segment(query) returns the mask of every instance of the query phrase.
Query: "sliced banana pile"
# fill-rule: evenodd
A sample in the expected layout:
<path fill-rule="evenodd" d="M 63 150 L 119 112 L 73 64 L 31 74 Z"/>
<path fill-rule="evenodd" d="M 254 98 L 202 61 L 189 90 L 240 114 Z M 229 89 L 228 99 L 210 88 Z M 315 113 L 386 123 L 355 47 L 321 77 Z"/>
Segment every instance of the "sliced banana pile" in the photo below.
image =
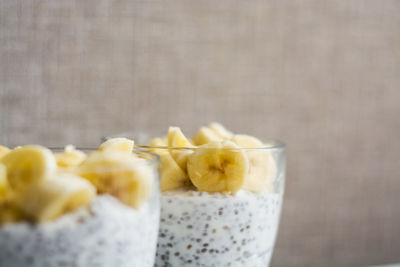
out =
<path fill-rule="evenodd" d="M 251 191 L 256 193 L 273 190 L 273 183 L 277 173 L 276 165 L 273 157 L 270 152 L 264 149 L 256 149 L 266 147 L 261 141 L 252 136 L 235 134 L 229 131 L 223 125 L 213 122 L 209 126 L 201 127 L 192 138 L 186 138 L 179 127 L 170 127 L 168 131 L 168 137 L 155 138 L 151 141 L 152 151 L 161 156 L 161 190 L 165 191 L 188 186 L 195 186 L 199 191 L 212 192 L 221 192 L 234 194 L 241 189 Z"/>
<path fill-rule="evenodd" d="M 64 152 L 54 154 L 48 149 L 42 146 L 34 145 L 22 146 L 12 150 L 0 145 L 0 225 L 4 223 L 22 221 L 44 222 L 54 220 L 81 207 L 87 206 L 95 196 L 96 192 L 100 194 L 106 193 L 114 196 L 122 202 L 135 208 L 139 208 L 148 198 L 152 192 L 154 175 L 150 166 L 142 159 L 133 154 L 133 141 L 125 138 L 117 138 L 109 140 L 101 145 L 98 150 L 87 155 L 83 152 L 70 145 L 65 147 Z"/>
<path fill-rule="evenodd" d="M 63 153 L 55 153 L 54 155 L 56 159 L 56 162 L 59 168 L 61 168 L 66 171 L 71 170 L 81 164 L 86 158 L 86 154 L 83 152 L 79 150 L 75 149 L 75 147 L 71 145 L 67 145 L 65 148 Z"/>
<path fill-rule="evenodd" d="M 28 145 L 9 150 L 0 159 L 0 192 L 0 208 L 1 212 L 0 219 L 0 223 L 20 221 L 21 220 L 30 220 L 39 222 L 53 220 L 61 215 L 78 208 L 89 203 L 95 194 L 95 188 L 89 182 L 82 178 L 72 174 L 66 175 L 58 172 L 56 157 L 50 150 L 44 147 L 36 145 Z"/>
<path fill-rule="evenodd" d="M 91 154 L 88 157 L 77 169 L 77 173 L 92 183 L 97 189 L 100 194 L 106 193 L 114 196 L 124 203 L 138 209 L 148 198 L 151 195 L 153 186 L 153 170 L 143 161 L 145 160 L 136 157 L 131 153 L 112 151 L 106 153 L 99 151 Z"/>

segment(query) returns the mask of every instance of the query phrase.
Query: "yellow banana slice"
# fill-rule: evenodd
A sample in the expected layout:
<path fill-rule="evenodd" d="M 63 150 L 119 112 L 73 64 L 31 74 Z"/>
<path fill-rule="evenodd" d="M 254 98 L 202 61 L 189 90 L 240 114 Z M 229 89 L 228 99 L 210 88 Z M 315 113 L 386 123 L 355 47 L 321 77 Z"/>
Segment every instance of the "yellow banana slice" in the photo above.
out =
<path fill-rule="evenodd" d="M 173 148 L 169 150 L 172 157 L 183 171 L 186 171 L 187 167 L 187 162 L 189 155 L 194 152 L 193 151 L 188 149 L 172 149 L 175 148 L 182 148 L 193 147 L 193 146 L 190 142 L 184 135 L 179 127 L 170 127 L 168 131 L 168 146 Z"/>
<path fill-rule="evenodd" d="M 185 186 L 190 184 L 189 178 L 185 172 L 181 169 L 168 151 L 161 151 L 161 149 L 157 149 L 154 153 L 158 154 L 161 160 L 160 165 L 160 183 L 161 191 L 165 191 Z"/>
<path fill-rule="evenodd" d="M 150 143 L 150 147 L 151 146 L 161 147 L 168 146 L 168 138 L 166 137 L 156 137 L 158 138 L 153 138 Z"/>
<path fill-rule="evenodd" d="M 8 184 L 6 172 L 6 167 L 2 164 L 0 162 L 0 202 L 5 199 L 6 199 L 10 192 L 9 184 Z"/>
<path fill-rule="evenodd" d="M 195 145 L 199 146 L 213 142 L 223 141 L 223 138 L 212 129 L 211 129 L 207 127 L 201 127 L 197 133 L 192 137 L 192 140 Z"/>
<path fill-rule="evenodd" d="M 0 159 L 8 153 L 10 152 L 10 149 L 8 147 L 1 145 L 0 146 Z"/>
<path fill-rule="evenodd" d="M 210 129 L 214 131 L 219 137 L 224 139 L 228 139 L 232 138 L 233 134 L 233 133 L 229 131 L 221 124 L 216 122 L 212 122 L 209 126 Z"/>
<path fill-rule="evenodd" d="M 98 152 L 91 153 L 88 157 L 77 169 L 77 173 L 91 182 L 97 189 L 99 193 L 107 193 L 119 199 L 120 201 L 137 209 L 141 207 L 144 202 L 148 199 L 152 192 L 153 180 L 154 175 L 152 170 L 148 164 L 142 159 L 136 157 L 132 154 L 128 154 L 123 152 L 109 151 L 106 153 Z"/>
<path fill-rule="evenodd" d="M 0 161 L 6 168 L 8 181 L 12 189 L 18 192 L 22 192 L 28 187 L 37 182 L 39 182 L 47 178 L 51 178 L 56 171 L 57 167 L 55 158 L 52 152 L 48 149 L 44 147 L 36 145 L 28 145 L 13 150 L 5 155 Z"/>
<path fill-rule="evenodd" d="M 7 223 L 14 223 L 22 221 L 26 218 L 25 217 L 23 213 L 14 202 L 7 200 L 5 201 L 0 201 L 0 226 Z"/>
<path fill-rule="evenodd" d="M 188 173 L 191 181 L 200 191 L 215 192 L 228 192 L 233 194 L 241 188 L 249 168 L 249 164 L 247 156 L 234 143 L 227 141 L 222 142 L 213 142 L 200 147 L 189 157 L 188 164 Z"/>
<path fill-rule="evenodd" d="M 181 187 L 182 187 L 191 183 L 186 173 L 181 169 L 177 163 L 172 157 L 168 149 L 160 149 L 154 148 L 150 151 L 160 156 L 160 183 L 161 191 L 165 191 Z M 153 138 L 150 145 L 156 147 L 168 147 L 168 138 Z"/>
<path fill-rule="evenodd" d="M 264 146 L 262 142 L 258 139 L 252 136 L 248 135 L 241 134 L 237 134 L 233 136 L 232 135 L 231 141 L 238 145 L 239 147 L 244 148 L 259 148 Z"/>
<path fill-rule="evenodd" d="M 193 146 L 188 139 L 184 135 L 179 127 L 169 127 L 168 134 L 168 146 L 173 147 L 193 147 Z"/>
<path fill-rule="evenodd" d="M 106 141 L 99 146 L 98 150 L 103 151 L 114 151 L 127 152 L 131 153 L 134 147 L 134 141 L 123 137 L 116 137 L 118 138 L 113 138 Z"/>
<path fill-rule="evenodd" d="M 43 180 L 29 188 L 19 199 L 20 207 L 25 213 L 38 222 L 42 222 L 54 220 L 65 214 L 73 211 L 89 203 L 94 197 L 96 193 L 95 189 L 87 180 L 72 174 L 63 173 L 58 175 L 52 179 Z"/>
<path fill-rule="evenodd" d="M 246 151 L 250 164 L 248 173 L 245 178 L 243 186 L 243 189 L 251 191 L 256 193 L 264 191 L 273 191 L 273 183 L 276 177 L 277 173 L 277 169 L 274 158 L 269 151 L 263 150 L 252 150 L 250 149 Z M 243 148 L 261 148 L 265 146 L 261 141 L 254 137 L 246 135 L 235 135 L 231 140 L 238 145 Z"/>
<path fill-rule="evenodd" d="M 85 159 L 86 158 L 86 154 L 80 150 L 76 150 L 74 146 L 68 144 L 65 148 L 63 153 L 55 153 L 54 156 L 55 156 L 58 167 L 65 168 L 72 168 L 77 166 L 82 163 Z"/>

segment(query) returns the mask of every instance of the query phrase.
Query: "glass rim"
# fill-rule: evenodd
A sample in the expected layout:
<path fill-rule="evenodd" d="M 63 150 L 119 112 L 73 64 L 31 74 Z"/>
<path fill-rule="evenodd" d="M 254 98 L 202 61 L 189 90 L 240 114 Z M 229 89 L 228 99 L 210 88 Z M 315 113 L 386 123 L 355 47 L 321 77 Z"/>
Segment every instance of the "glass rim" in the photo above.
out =
<path fill-rule="evenodd" d="M 226 148 L 222 147 L 220 148 L 216 147 L 217 149 L 228 150 L 239 150 L 237 151 L 246 150 L 253 150 L 257 151 L 264 150 L 285 150 L 286 148 L 286 144 L 279 140 L 272 139 L 262 143 L 265 145 L 261 147 L 242 147 Z M 139 145 L 135 144 L 135 147 L 147 150 L 150 149 L 158 149 L 179 150 L 196 150 L 201 148 L 202 149 L 216 149 L 213 147 L 204 147 L 200 146 L 186 147 L 161 146 L 143 145 Z"/>
<path fill-rule="evenodd" d="M 55 152 L 63 152 L 68 145 L 67 145 L 63 147 L 61 146 L 54 146 L 46 147 L 54 153 Z M 71 145 L 77 150 L 79 150 L 84 152 L 86 151 L 91 152 L 96 150 L 99 148 L 91 147 L 82 147 Z"/>
<path fill-rule="evenodd" d="M 133 149 L 132 153 L 137 154 L 144 154 L 149 155 L 152 157 L 150 158 L 142 158 L 146 161 L 146 165 L 150 165 L 154 164 L 158 165 L 160 162 L 160 156 L 155 153 L 152 152 L 140 147 L 135 146 Z M 74 146 L 75 149 L 83 152 L 87 154 L 88 153 L 93 152 L 98 150 L 98 148 L 90 147 L 76 147 Z M 57 153 L 61 153 L 65 151 L 65 147 L 62 147 L 57 146 L 53 147 L 47 147 L 49 150 L 53 152 L 53 154 Z"/>

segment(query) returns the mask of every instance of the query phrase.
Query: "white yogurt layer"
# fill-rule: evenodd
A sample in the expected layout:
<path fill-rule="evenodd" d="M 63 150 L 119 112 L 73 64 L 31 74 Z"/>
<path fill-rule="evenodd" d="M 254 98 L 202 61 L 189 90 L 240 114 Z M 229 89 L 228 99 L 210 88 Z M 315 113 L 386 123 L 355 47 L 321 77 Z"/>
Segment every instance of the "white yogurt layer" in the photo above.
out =
<path fill-rule="evenodd" d="M 161 211 L 159 237 L 157 248 L 156 266 L 268 266 L 272 253 L 279 222 L 282 199 L 282 195 L 273 193 L 261 193 L 257 194 L 246 191 L 240 191 L 233 195 L 215 194 L 193 191 L 172 191 L 163 193 L 161 197 Z"/>
<path fill-rule="evenodd" d="M 35 225 L 27 223 L 7 224 L 0 228 L 0 266 L 51 267 L 60 266 L 89 267 L 94 266 L 98 267 L 137 266 L 153 266 L 156 244 L 159 216 L 158 208 L 151 207 L 149 202 L 139 210 L 135 210 L 123 204 L 112 196 L 102 195 L 95 198 L 90 208 L 83 208 L 73 213 L 68 214 L 55 221 Z"/>

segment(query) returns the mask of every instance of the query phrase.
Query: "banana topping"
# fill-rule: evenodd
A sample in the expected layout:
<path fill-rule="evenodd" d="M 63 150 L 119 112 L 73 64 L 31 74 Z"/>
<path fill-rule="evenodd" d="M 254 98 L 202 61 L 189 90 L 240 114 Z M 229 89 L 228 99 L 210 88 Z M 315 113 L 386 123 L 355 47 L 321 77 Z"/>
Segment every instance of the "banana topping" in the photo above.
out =
<path fill-rule="evenodd" d="M 0 164 L 0 203 L 2 199 L 6 198 L 7 194 L 9 191 L 9 187 L 7 179 L 6 171 L 6 167 L 2 164 Z"/>
<path fill-rule="evenodd" d="M 171 190 L 177 188 L 182 187 L 190 183 L 189 177 L 186 173 L 178 164 L 173 158 L 171 154 L 170 155 L 170 150 L 163 148 L 154 148 L 150 151 L 159 155 L 161 160 L 160 165 L 160 186 L 162 191 Z M 167 138 L 154 138 L 151 142 L 151 146 L 156 147 L 164 147 L 168 146 L 168 142 Z"/>
<path fill-rule="evenodd" d="M 192 139 L 195 145 L 199 145 L 198 146 L 210 143 L 210 142 L 221 141 L 224 139 L 212 129 L 207 127 L 201 127 L 197 133 L 192 137 Z"/>
<path fill-rule="evenodd" d="M 108 140 L 101 144 L 98 150 L 103 151 L 115 151 L 126 152 L 131 153 L 134 147 L 134 141 L 123 137 L 116 137 L 118 138 L 113 138 Z"/>
<path fill-rule="evenodd" d="M 25 219 L 25 217 L 23 213 L 14 201 L 6 200 L 2 201 L 0 201 L 0 226 L 3 224 L 8 223 L 12 223 L 19 222 Z"/>
<path fill-rule="evenodd" d="M 12 150 L 0 145 L 0 226 L 5 223 L 11 223 L 26 220 L 37 222 L 53 221 L 61 216 L 90 204 L 96 193 L 112 195 L 124 203 L 136 209 L 140 208 L 152 193 L 154 178 L 153 169 L 146 160 L 132 153 L 134 141 L 124 138 L 115 138 L 107 141 L 100 146 L 98 150 L 87 155 L 82 151 L 76 149 L 71 145 L 66 146 L 63 152 L 54 154 L 48 149 L 42 146 L 35 145 L 21 146 Z"/>
<path fill-rule="evenodd" d="M 7 154 L 10 150 L 8 147 L 0 145 L 0 159 Z"/>
<path fill-rule="evenodd" d="M 245 177 L 248 172 L 249 165 L 248 160 L 244 152 L 240 150 L 233 142 L 226 141 L 224 142 L 213 142 L 200 147 L 189 157 L 188 166 L 188 173 L 192 182 L 200 191 L 213 192 L 223 192 L 234 193 L 242 187 Z"/>
<path fill-rule="evenodd" d="M 52 178 L 57 168 L 56 160 L 52 152 L 48 149 L 44 147 L 36 145 L 29 145 L 27 146 L 19 147 L 6 154 L 0 161 L 6 168 L 8 182 L 13 190 L 19 192 L 23 192 L 28 187 L 45 179 Z"/>
<path fill-rule="evenodd" d="M 193 151 L 188 149 L 188 150 L 184 149 L 178 150 L 173 148 L 188 148 L 193 147 L 193 146 L 190 141 L 186 138 L 179 127 L 170 127 L 168 133 L 168 146 L 173 149 L 170 149 L 170 153 L 173 158 L 179 166 L 183 171 L 186 171 L 188 158 Z"/>
<path fill-rule="evenodd" d="M 220 138 L 227 139 L 231 138 L 233 135 L 233 133 L 228 130 L 221 124 L 216 122 L 212 122 L 209 126 L 210 129 L 214 131 L 214 133 L 220 137 Z"/>
<path fill-rule="evenodd" d="M 273 191 L 273 182 L 277 174 L 277 170 L 275 162 L 273 157 L 269 151 L 258 149 L 264 147 L 264 145 L 261 141 L 254 137 L 246 135 L 234 135 L 231 140 L 238 145 L 243 148 L 257 148 L 255 149 L 249 149 L 245 152 L 249 160 L 249 168 L 248 173 L 244 182 L 243 189 L 255 192 L 269 191 Z"/>
<path fill-rule="evenodd" d="M 106 153 L 101 151 L 96 151 L 89 155 L 87 159 L 81 164 L 77 170 L 77 174 L 83 177 L 92 183 L 97 189 L 99 193 L 107 193 L 116 197 L 124 203 L 138 209 L 148 198 L 150 196 L 153 184 L 152 175 L 152 169 L 146 165 L 143 159 L 138 158 L 132 154 L 115 151 L 110 151 Z M 145 164 L 137 164 L 141 162 Z"/>
<path fill-rule="evenodd" d="M 168 131 L 168 140 L 165 138 L 154 138 L 151 143 L 151 146 L 158 147 L 163 147 L 168 146 L 168 149 L 154 148 L 152 151 L 160 155 L 161 159 L 161 190 L 165 191 L 187 186 L 193 184 L 199 191 L 214 192 L 225 192 L 233 194 L 241 189 L 251 191 L 257 193 L 267 191 L 273 191 L 273 184 L 277 174 L 277 167 L 273 156 L 270 151 L 264 148 L 266 146 L 258 139 L 252 136 L 240 134 L 235 134 L 228 130 L 221 124 L 214 122 L 208 125 L 200 128 L 194 136 L 188 138 L 184 135 L 179 127 L 170 127 Z"/>
<path fill-rule="evenodd" d="M 25 194 L 23 194 L 19 201 L 21 209 L 29 216 L 36 221 L 41 222 L 50 221 L 55 219 L 66 213 L 71 212 L 89 203 L 95 195 L 95 188 L 89 182 L 82 178 L 71 174 L 58 174 L 58 176 L 51 179 L 45 180 L 30 187 Z"/>
<path fill-rule="evenodd" d="M 67 145 L 65 148 L 63 153 L 58 153 L 54 154 L 58 167 L 65 168 L 71 168 L 76 167 L 84 161 L 86 157 L 85 153 L 79 150 L 76 150 L 74 146 L 72 145 Z"/>
<path fill-rule="evenodd" d="M 205 126 L 200 128 L 196 134 L 192 137 L 194 144 L 198 145 L 202 145 L 207 144 L 211 142 L 228 140 L 233 137 L 233 133 L 228 130 L 222 125 L 221 124 L 216 122 L 212 122 L 209 126 Z"/>

